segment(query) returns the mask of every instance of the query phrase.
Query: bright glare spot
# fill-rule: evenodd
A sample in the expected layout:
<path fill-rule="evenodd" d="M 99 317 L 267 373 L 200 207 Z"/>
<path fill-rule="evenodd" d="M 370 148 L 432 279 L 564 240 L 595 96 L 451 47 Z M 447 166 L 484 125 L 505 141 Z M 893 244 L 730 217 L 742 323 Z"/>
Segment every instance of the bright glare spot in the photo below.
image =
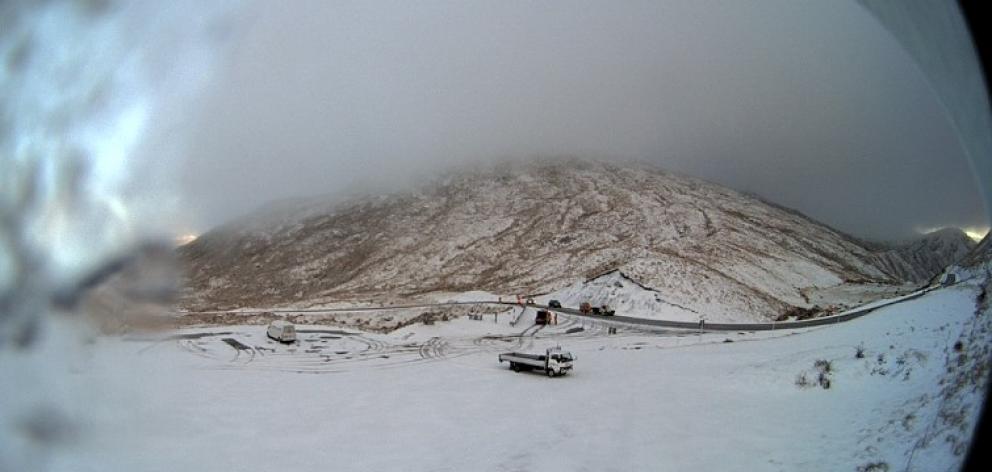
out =
<path fill-rule="evenodd" d="M 181 246 L 192 242 L 197 239 L 198 235 L 189 233 L 185 234 L 179 235 L 175 237 L 175 242 L 177 246 Z"/>
<path fill-rule="evenodd" d="M 988 234 L 989 228 L 983 229 L 965 229 L 964 231 L 966 235 L 975 241 L 980 241 Z"/>

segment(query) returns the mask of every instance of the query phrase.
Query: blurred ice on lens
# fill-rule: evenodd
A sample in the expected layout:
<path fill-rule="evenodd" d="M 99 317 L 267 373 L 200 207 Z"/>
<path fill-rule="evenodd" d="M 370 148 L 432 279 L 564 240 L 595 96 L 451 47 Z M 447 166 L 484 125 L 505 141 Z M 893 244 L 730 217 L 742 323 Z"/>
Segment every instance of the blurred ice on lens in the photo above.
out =
<path fill-rule="evenodd" d="M 168 135 L 169 128 L 185 119 L 184 112 L 209 76 L 211 62 L 223 44 L 223 19 L 234 3 L 182 1 L 160 4 L 91 0 L 87 1 L 16 1 L 0 3 L 0 375 L 0 470 L 38 470 L 52 450 L 72 439 L 85 418 L 80 389 L 65 373 L 72 363 L 73 353 L 93 329 L 121 331 L 153 326 L 156 319 L 169 314 L 168 301 L 175 290 L 177 274 L 171 260 L 172 244 L 183 215 L 172 205 L 170 169 L 182 155 L 182 144 Z M 102 313 L 92 320 L 86 313 Z"/>

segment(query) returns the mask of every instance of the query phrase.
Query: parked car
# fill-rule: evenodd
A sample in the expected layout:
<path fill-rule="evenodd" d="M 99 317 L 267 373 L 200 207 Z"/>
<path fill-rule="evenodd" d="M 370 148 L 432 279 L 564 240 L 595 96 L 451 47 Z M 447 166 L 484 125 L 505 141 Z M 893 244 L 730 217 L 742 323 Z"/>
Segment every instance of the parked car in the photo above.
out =
<path fill-rule="evenodd" d="M 285 343 L 291 343 L 296 341 L 296 334 L 294 325 L 284 320 L 276 320 L 271 322 L 267 330 L 267 336 L 274 340 Z"/>
<path fill-rule="evenodd" d="M 549 307 L 552 308 L 561 308 L 562 306 L 559 300 L 550 300 L 548 304 Z"/>

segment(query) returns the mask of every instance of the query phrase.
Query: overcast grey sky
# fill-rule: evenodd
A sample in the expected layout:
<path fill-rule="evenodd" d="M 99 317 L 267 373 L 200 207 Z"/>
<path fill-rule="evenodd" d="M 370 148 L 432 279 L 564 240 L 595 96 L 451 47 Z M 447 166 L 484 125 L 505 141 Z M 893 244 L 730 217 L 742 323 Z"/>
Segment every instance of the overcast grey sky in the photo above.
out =
<path fill-rule="evenodd" d="M 186 206 L 199 216 L 198 227 L 203 230 L 272 200 L 299 195 L 336 194 L 404 186 L 410 179 L 458 164 L 537 155 L 571 155 L 600 159 L 646 159 L 669 169 L 758 194 L 861 237 L 890 240 L 938 226 L 987 227 L 981 200 L 951 125 L 921 73 L 893 38 L 854 1 L 650 2 L 259 2 L 230 19 L 231 52 L 222 58 L 193 118 L 177 132 L 190 144 L 180 179 Z"/>

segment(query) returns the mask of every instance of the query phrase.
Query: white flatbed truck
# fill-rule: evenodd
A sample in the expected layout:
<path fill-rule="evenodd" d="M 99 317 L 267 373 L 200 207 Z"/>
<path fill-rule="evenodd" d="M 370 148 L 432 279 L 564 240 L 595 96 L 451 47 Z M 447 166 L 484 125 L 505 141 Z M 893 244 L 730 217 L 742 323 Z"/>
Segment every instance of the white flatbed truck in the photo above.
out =
<path fill-rule="evenodd" d="M 562 351 L 560 347 L 554 347 L 546 350 L 545 354 L 531 354 L 514 352 L 498 354 L 500 363 L 509 361 L 510 369 L 517 373 L 523 370 L 537 370 L 542 371 L 550 377 L 563 375 L 573 368 L 573 362 L 575 358 L 571 353 Z"/>

